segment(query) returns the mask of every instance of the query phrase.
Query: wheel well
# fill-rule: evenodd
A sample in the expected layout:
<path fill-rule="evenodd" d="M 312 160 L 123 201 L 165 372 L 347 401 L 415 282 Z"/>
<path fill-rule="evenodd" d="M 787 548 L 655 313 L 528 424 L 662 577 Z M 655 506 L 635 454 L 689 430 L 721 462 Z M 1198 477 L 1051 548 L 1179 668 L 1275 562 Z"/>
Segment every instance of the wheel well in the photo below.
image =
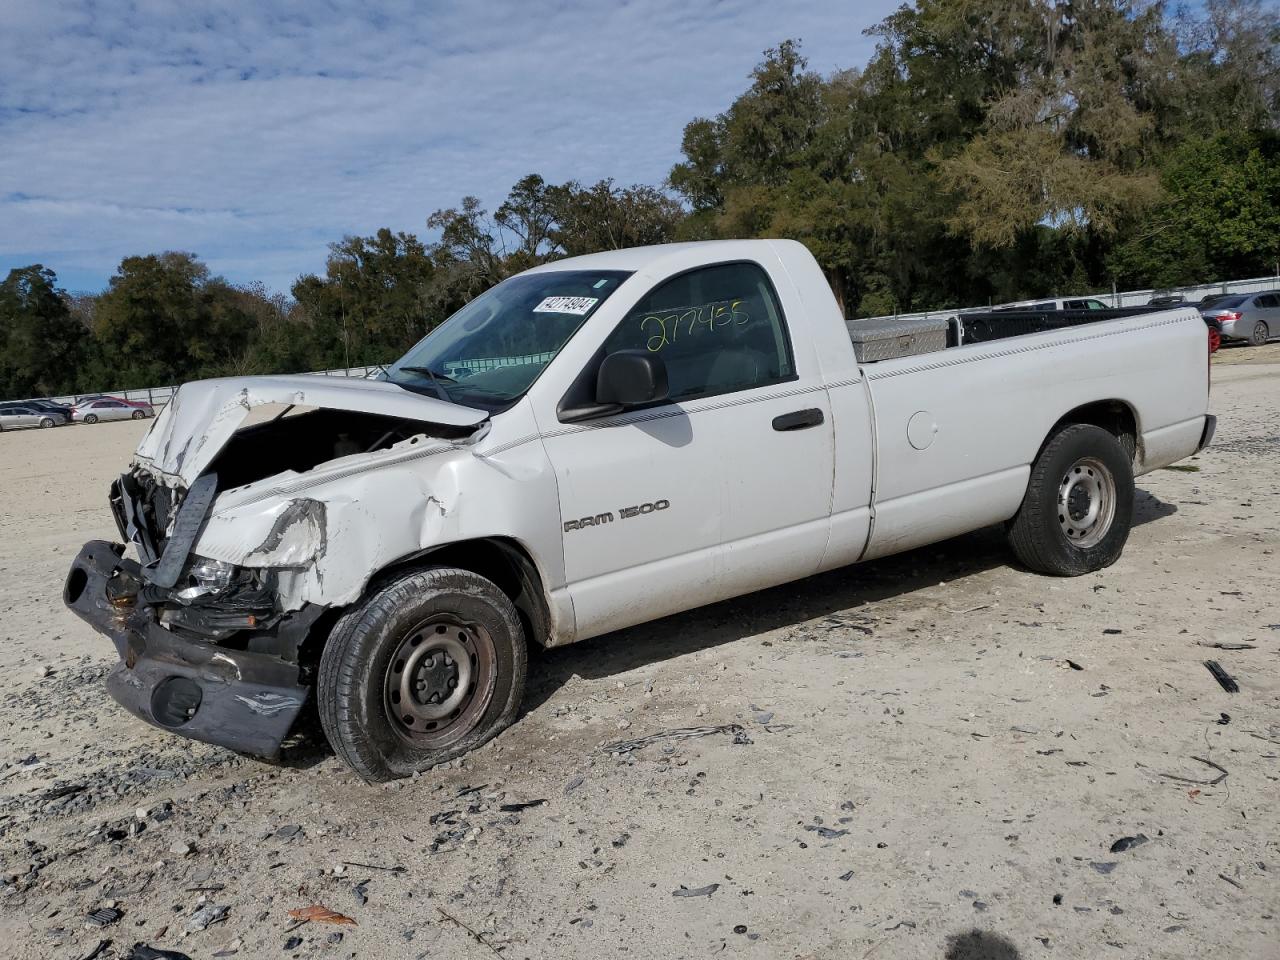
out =
<path fill-rule="evenodd" d="M 1046 438 L 1045 442 L 1066 426 L 1073 424 L 1087 424 L 1096 426 L 1113 434 L 1127 453 L 1132 461 L 1137 462 L 1140 449 L 1140 441 L 1135 414 L 1129 404 L 1119 400 L 1104 400 L 1083 405 L 1072 410 L 1057 421 Z"/>
<path fill-rule="evenodd" d="M 432 566 L 449 566 L 467 570 L 489 579 L 511 600 L 519 615 L 527 638 L 542 645 L 550 635 L 550 614 L 541 578 L 536 566 L 523 546 L 514 540 L 494 537 L 446 544 L 400 560 L 381 571 L 371 583 L 371 587 L 390 576 L 409 570 Z"/>

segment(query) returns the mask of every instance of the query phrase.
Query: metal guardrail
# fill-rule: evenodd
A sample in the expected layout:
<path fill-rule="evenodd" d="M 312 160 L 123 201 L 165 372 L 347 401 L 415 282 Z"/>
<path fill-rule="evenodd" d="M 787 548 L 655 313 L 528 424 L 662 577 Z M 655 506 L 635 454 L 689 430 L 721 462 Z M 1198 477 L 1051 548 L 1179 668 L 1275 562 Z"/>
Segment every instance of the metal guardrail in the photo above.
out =
<path fill-rule="evenodd" d="M 1280 289 L 1280 276 L 1264 277 L 1182 287 L 1146 289 L 1120 292 L 1071 294 L 1051 294 L 1039 299 L 1048 300 L 1063 297 L 1074 299 L 1092 298 L 1104 301 L 1115 309 L 1146 305 L 1154 295 L 1183 295 L 1186 305 L 1194 307 L 1205 295 L 1218 294 L 1243 294 Z M 857 320 L 903 320 L 941 318 L 963 312 L 991 310 L 1004 304 L 948 308 L 906 313 L 896 313 L 879 317 L 861 318 Z"/>

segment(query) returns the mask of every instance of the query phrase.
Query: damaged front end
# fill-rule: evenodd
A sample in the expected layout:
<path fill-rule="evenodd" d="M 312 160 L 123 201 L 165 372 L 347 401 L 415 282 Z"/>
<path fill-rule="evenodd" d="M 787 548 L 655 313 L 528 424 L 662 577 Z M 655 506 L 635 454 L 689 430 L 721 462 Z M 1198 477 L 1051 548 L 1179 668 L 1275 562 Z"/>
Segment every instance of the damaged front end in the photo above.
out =
<path fill-rule="evenodd" d="M 185 736 L 258 756 L 275 757 L 306 702 L 313 679 L 297 659 L 300 644 L 323 609 L 315 606 L 288 615 L 278 612 L 269 591 L 242 572 L 215 593 L 182 599 L 200 587 L 165 588 L 146 582 L 140 562 L 125 557 L 123 544 L 90 540 L 75 559 L 64 588 L 64 601 L 71 610 L 112 641 L 121 660 L 106 680 L 109 691 L 118 702 L 140 719 Z"/>
<path fill-rule="evenodd" d="M 317 645 L 306 644 L 321 618 L 357 598 L 369 575 L 387 560 L 379 550 L 404 550 L 391 535 L 371 531 L 361 503 L 418 500 L 420 480 L 408 467 L 419 460 L 429 434 L 449 444 L 473 433 L 485 414 L 428 401 L 381 384 L 313 384 L 315 377 L 196 382 L 182 388 L 142 442 L 132 468 L 111 486 L 110 505 L 124 543 L 87 542 L 73 563 L 64 587 L 64 601 L 73 612 L 113 641 L 121 660 L 107 680 L 111 695 L 137 717 L 177 734 L 259 756 L 276 756 L 305 704 L 314 681 Z M 318 399 L 333 405 L 239 427 L 251 407 L 272 403 L 291 409 Z M 335 525 L 343 549 L 330 550 Z M 424 410 L 433 417 L 415 420 L 404 414 Z M 394 495 L 378 489 L 394 482 Z M 389 479 L 387 465 L 401 464 Z M 125 555 L 131 543 L 138 559 Z"/>

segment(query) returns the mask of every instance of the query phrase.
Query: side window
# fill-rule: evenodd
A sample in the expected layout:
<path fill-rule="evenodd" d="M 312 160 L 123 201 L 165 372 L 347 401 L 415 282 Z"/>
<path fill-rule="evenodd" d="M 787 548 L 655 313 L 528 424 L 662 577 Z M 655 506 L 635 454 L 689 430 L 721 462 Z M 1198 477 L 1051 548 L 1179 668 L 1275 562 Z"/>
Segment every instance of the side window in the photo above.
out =
<path fill-rule="evenodd" d="M 1280 300 L 1274 295 L 1267 294 L 1258 298 L 1258 305 L 1263 308 L 1273 308 L 1280 304 Z"/>
<path fill-rule="evenodd" d="M 1098 310 L 1107 309 L 1106 305 L 1100 301 L 1095 299 L 1090 299 L 1086 301 L 1087 309 L 1094 310 Z"/>
<path fill-rule="evenodd" d="M 645 349 L 662 357 L 667 368 L 670 400 L 681 400 L 752 388 L 795 379 L 794 365 L 782 311 L 765 271 L 754 263 L 731 263 L 696 269 L 677 276 L 655 288 L 632 309 L 605 341 L 606 354 L 626 349 Z"/>
<path fill-rule="evenodd" d="M 1086 302 L 1082 300 L 1068 300 L 1063 302 L 1063 309 L 1068 310 L 1077 310 L 1086 309 Z"/>

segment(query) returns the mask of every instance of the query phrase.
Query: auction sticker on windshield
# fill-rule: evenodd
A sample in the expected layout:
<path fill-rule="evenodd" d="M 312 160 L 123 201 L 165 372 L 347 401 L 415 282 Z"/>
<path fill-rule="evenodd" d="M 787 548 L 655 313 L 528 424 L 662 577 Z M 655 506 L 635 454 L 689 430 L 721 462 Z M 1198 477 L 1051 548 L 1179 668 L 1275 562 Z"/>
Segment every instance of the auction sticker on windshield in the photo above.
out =
<path fill-rule="evenodd" d="M 532 311 L 536 313 L 542 312 L 578 315 L 585 315 L 595 306 L 599 298 L 589 297 L 557 296 L 545 297 Z"/>

